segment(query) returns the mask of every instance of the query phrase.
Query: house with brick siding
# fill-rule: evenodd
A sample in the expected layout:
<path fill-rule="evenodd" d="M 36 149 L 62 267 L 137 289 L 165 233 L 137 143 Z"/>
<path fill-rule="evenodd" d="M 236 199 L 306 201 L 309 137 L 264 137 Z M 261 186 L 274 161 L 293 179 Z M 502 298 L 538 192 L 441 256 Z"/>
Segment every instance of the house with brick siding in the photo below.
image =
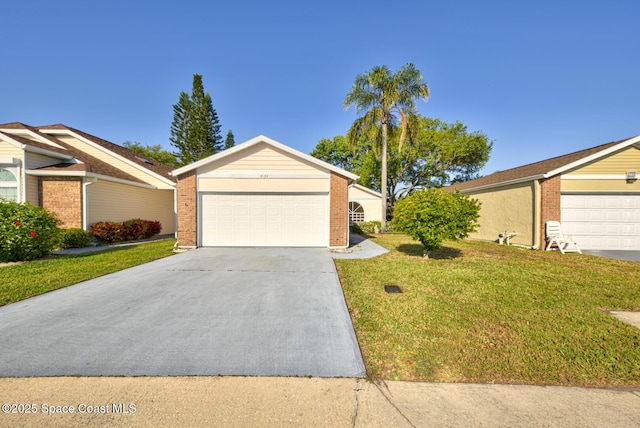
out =
<path fill-rule="evenodd" d="M 217 246 L 255 246 L 322 247 L 339 248 L 349 246 L 349 186 L 355 183 L 358 176 L 291 148 L 265 136 L 258 136 L 234 147 L 173 171 L 172 175 L 177 179 L 176 205 L 177 209 L 177 231 L 178 245 L 184 247 Z"/>
<path fill-rule="evenodd" d="M 640 135 L 624 140 L 611 142 L 594 147 L 511 169 L 494 173 L 480 178 L 449 186 L 449 189 L 457 189 L 481 202 L 479 230 L 470 238 L 493 241 L 497 241 L 500 234 L 515 233 L 510 243 L 541 249 L 545 247 L 545 226 L 547 221 L 561 221 L 564 234 L 571 235 L 581 249 L 602 250 L 640 250 L 640 181 L 640 139 Z"/>
<path fill-rule="evenodd" d="M 0 198 L 30 203 L 47 208 L 58 216 L 64 228 L 89 228 L 91 224 L 100 221 L 123 221 L 135 218 L 160 221 L 163 233 L 175 233 L 175 200 L 176 179 L 170 173 L 173 168 L 146 158 L 126 148 L 62 124 L 35 127 L 16 122 L 0 125 Z"/>

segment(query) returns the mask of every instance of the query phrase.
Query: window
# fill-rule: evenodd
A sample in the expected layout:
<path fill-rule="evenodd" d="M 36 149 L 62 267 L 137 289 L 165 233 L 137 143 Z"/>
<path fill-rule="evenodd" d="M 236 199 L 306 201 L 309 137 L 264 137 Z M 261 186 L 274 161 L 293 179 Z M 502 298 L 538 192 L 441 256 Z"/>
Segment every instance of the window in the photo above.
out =
<path fill-rule="evenodd" d="M 364 215 L 364 209 L 361 204 L 357 202 L 351 201 L 353 202 L 349 202 L 349 221 L 352 223 L 359 222 L 363 222 L 365 218 Z"/>
<path fill-rule="evenodd" d="M 0 199 L 6 199 L 12 201 L 18 201 L 18 185 L 16 177 L 11 171 L 5 168 L 0 168 Z"/>

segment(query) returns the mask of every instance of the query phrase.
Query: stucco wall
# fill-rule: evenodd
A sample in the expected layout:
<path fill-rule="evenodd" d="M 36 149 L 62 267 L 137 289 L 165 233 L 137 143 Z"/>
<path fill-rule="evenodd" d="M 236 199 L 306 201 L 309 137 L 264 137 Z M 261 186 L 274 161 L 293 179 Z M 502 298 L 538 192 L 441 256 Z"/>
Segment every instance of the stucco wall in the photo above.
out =
<path fill-rule="evenodd" d="M 478 231 L 469 236 L 474 239 L 497 241 L 499 234 L 506 232 L 517 232 L 516 236 L 511 239 L 511 243 L 529 246 L 535 245 L 535 186 L 534 182 L 526 182 L 507 186 L 480 191 L 464 193 L 480 201 L 481 205 Z"/>
<path fill-rule="evenodd" d="M 173 190 L 163 190 L 151 189 L 100 180 L 95 183 L 87 186 L 88 214 L 88 223 L 92 224 L 99 221 L 124 221 L 136 218 L 160 221 L 162 226 L 162 234 L 170 234 L 175 232 L 174 195 Z"/>

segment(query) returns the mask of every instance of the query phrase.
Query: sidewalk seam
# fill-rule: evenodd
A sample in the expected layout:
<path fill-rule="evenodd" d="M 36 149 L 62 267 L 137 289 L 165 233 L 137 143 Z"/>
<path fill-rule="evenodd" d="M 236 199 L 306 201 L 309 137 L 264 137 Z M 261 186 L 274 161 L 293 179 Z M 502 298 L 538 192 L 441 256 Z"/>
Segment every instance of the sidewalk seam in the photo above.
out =
<path fill-rule="evenodd" d="M 357 383 L 355 391 L 354 404 L 354 413 L 352 419 L 352 427 L 355 428 L 356 426 L 358 416 L 359 408 L 359 392 L 362 390 L 363 386 L 363 382 L 360 378 L 357 382 Z"/>
<path fill-rule="evenodd" d="M 384 385 L 386 390 L 390 392 L 388 387 L 384 379 L 379 381 L 372 381 L 372 383 L 379 391 L 389 404 L 404 418 L 411 427 L 416 428 L 416 427 L 411 421 L 400 409 L 382 389 L 379 384 L 380 383 Z"/>

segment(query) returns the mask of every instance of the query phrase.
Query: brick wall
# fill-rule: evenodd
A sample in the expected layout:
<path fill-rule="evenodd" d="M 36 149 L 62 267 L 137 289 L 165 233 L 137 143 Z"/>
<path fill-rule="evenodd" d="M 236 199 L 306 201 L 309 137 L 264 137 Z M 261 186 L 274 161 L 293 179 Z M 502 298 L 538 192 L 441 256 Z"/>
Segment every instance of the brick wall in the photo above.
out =
<path fill-rule="evenodd" d="M 177 192 L 177 215 L 178 219 L 177 224 L 178 245 L 184 247 L 195 247 L 197 244 L 197 200 L 196 171 L 193 170 L 178 177 Z"/>
<path fill-rule="evenodd" d="M 348 247 L 348 182 L 347 178 L 338 175 L 332 172 L 330 182 L 330 232 L 329 247 Z"/>
<path fill-rule="evenodd" d="M 546 247 L 546 238 L 545 227 L 547 221 L 561 221 L 561 177 L 559 174 L 547 179 L 540 180 L 541 204 L 540 244 L 540 248 L 543 249 Z"/>
<path fill-rule="evenodd" d="M 79 177 L 39 177 L 38 184 L 38 191 L 40 206 L 45 208 L 56 214 L 61 221 L 60 227 L 65 228 L 82 228 L 82 179 Z"/>

